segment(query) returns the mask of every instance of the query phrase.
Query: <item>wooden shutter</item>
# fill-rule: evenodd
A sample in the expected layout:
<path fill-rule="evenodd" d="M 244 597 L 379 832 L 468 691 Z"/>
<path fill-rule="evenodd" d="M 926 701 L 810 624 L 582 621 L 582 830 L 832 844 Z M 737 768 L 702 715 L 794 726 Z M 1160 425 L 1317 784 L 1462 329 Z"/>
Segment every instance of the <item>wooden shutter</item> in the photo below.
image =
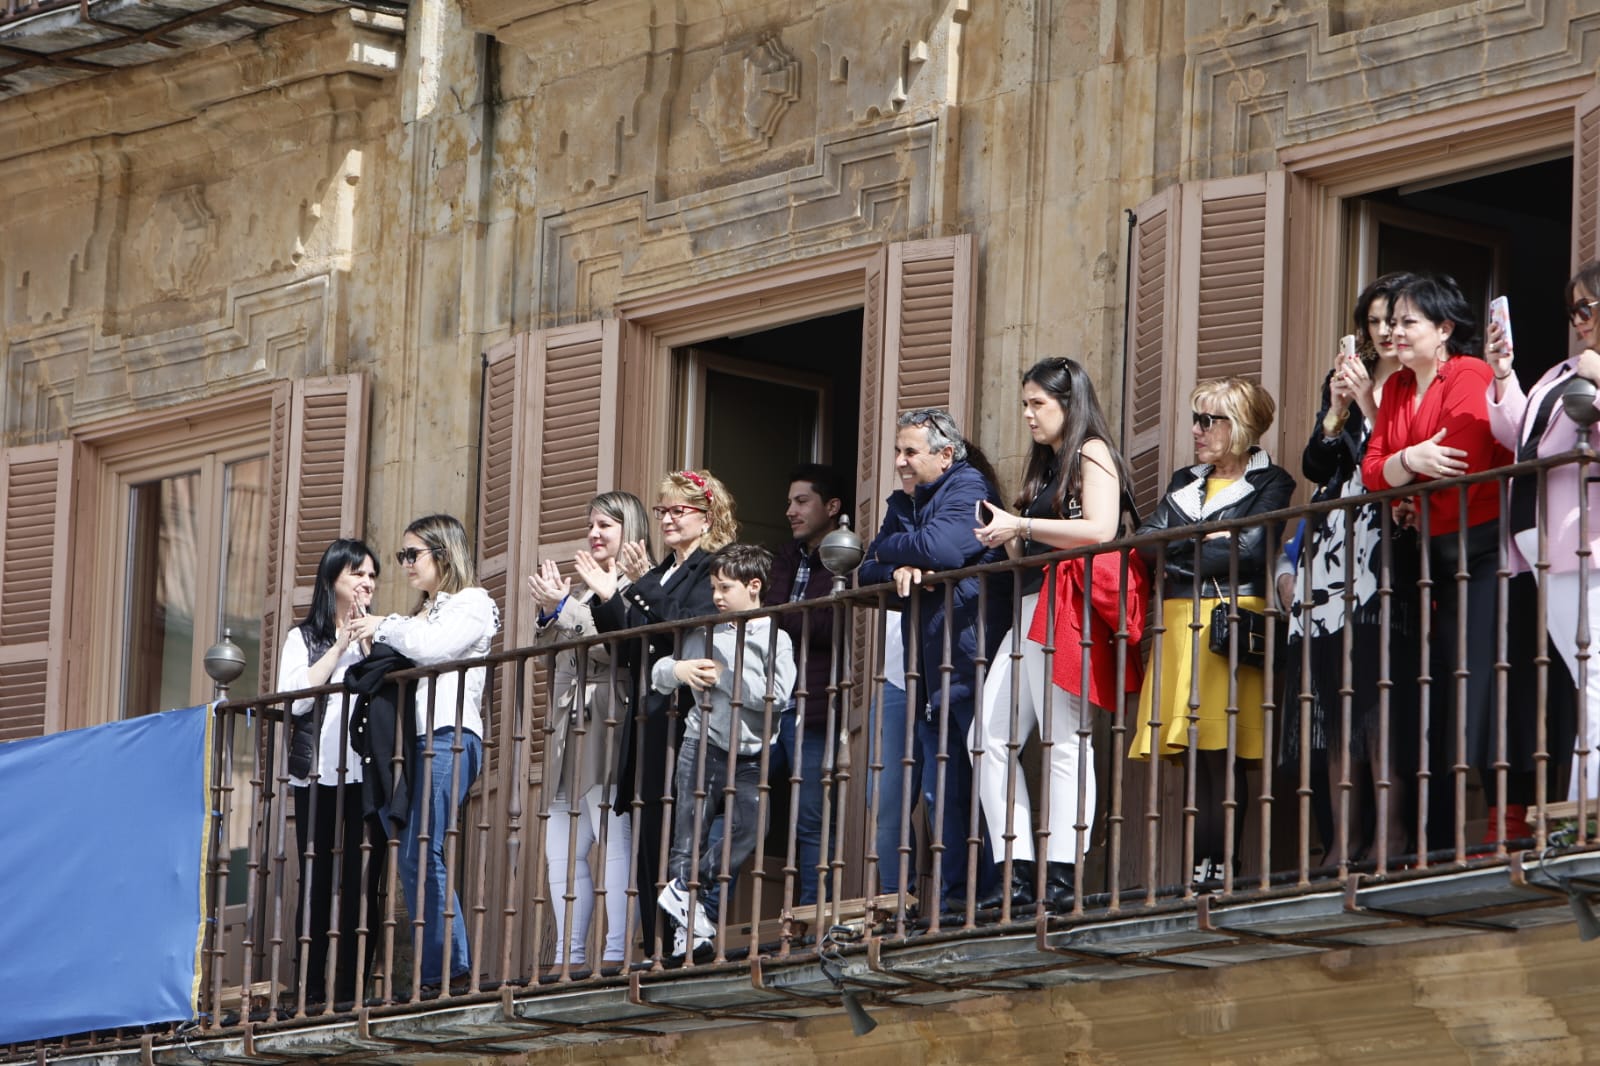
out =
<path fill-rule="evenodd" d="M 1573 166 L 1573 271 L 1592 260 L 1600 259 L 1600 86 L 1586 93 L 1575 108 Z"/>
<path fill-rule="evenodd" d="M 274 400 L 271 427 L 271 484 L 284 486 L 269 507 L 269 522 L 266 601 L 263 613 L 262 686 L 269 690 L 276 687 L 276 654 L 288 630 L 310 604 L 321 554 L 334 539 L 362 536 L 364 522 L 367 416 L 367 389 L 364 375 L 355 374 L 297 381 L 282 388 Z"/>
<path fill-rule="evenodd" d="M 74 498 L 74 446 L 69 440 L 50 444 L 9 449 L 0 452 L 0 600 L 0 742 L 36 736 L 62 728 L 65 695 L 67 614 L 72 581 L 72 506 Z"/>
<path fill-rule="evenodd" d="M 971 234 L 889 245 L 882 275 L 882 340 L 864 343 L 863 360 L 872 359 L 876 345 L 881 378 L 869 390 L 863 374 L 863 449 L 876 465 L 876 485 L 862 481 L 857 502 L 870 501 L 872 514 L 895 485 L 891 453 L 898 414 L 918 408 L 939 407 L 948 409 L 964 433 L 970 433 L 975 404 L 975 319 L 977 248 Z M 863 330 L 878 316 L 874 301 L 881 285 L 869 269 Z M 879 392 L 875 441 L 866 416 L 869 392 Z M 860 531 L 869 541 L 875 525 Z"/>
<path fill-rule="evenodd" d="M 1122 449 L 1132 471 L 1134 496 L 1141 515 L 1149 515 L 1160 497 L 1173 466 L 1171 419 L 1174 408 L 1172 389 L 1175 375 L 1172 368 L 1177 340 L 1176 317 L 1179 272 L 1177 268 L 1178 232 L 1181 199 L 1173 186 L 1138 206 L 1130 253 L 1131 270 L 1128 353 L 1124 371 L 1122 426 Z"/>
<path fill-rule="evenodd" d="M 1248 378 L 1262 385 L 1276 400 L 1281 394 L 1285 234 L 1287 187 L 1285 173 L 1279 171 L 1186 184 L 1182 191 L 1178 351 L 1194 353 L 1192 358 L 1178 359 L 1178 378 L 1173 407 L 1181 416 L 1172 419 L 1174 456 L 1181 462 L 1190 454 L 1189 427 L 1179 409 L 1197 381 L 1232 375 Z"/>

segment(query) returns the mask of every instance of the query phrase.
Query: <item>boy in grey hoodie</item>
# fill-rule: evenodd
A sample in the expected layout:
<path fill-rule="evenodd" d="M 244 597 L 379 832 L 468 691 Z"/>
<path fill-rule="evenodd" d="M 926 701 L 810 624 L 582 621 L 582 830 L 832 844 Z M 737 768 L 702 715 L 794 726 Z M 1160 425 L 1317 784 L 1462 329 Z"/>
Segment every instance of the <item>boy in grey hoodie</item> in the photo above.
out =
<path fill-rule="evenodd" d="M 758 797 L 762 752 L 771 744 L 796 679 L 790 635 L 764 617 L 712 626 L 708 655 L 706 628 L 693 629 L 684 639 L 681 658 L 663 657 L 652 668 L 652 684 L 657 692 L 670 693 L 680 684 L 688 685 L 698 697 L 686 717 L 685 733 L 677 754 L 674 789 L 676 800 L 667 884 L 657 903 L 677 924 L 673 955 L 710 946 L 722 900 L 731 891 L 734 874 L 751 854 L 760 835 Z M 725 614 L 761 608 L 761 590 L 770 577 L 772 555 L 764 547 L 734 543 L 712 554 L 709 571 L 717 611 Z M 724 820 L 723 848 L 711 846 L 709 828 L 719 816 Z M 730 751 L 734 753 L 732 809 L 725 808 Z M 722 882 L 724 846 L 728 849 L 726 890 Z M 698 899 L 693 899 L 687 883 L 697 876 Z"/>

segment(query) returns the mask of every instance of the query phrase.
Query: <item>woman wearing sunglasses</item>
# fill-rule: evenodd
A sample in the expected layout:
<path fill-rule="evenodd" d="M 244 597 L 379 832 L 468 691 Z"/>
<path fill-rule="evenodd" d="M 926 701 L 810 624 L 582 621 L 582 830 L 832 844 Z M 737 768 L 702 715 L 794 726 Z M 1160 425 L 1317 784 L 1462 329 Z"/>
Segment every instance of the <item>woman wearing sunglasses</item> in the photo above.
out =
<path fill-rule="evenodd" d="M 411 764 L 411 811 L 399 846 L 398 869 L 409 913 L 424 920 L 421 980 L 426 987 L 443 985 L 446 897 L 450 902 L 449 955 L 451 991 L 457 991 L 472 970 L 461 899 L 447 880 L 446 852 L 456 838 L 450 831 L 482 764 L 482 698 L 487 670 L 478 667 L 447 671 L 416 683 L 416 747 Z M 387 644 L 421 667 L 487 655 L 500 624 L 498 607 L 485 589 L 477 585 L 469 542 L 460 520 L 448 515 L 431 515 L 413 521 L 405 530 L 397 557 L 409 584 L 421 594 L 413 614 L 358 618 L 350 624 L 357 638 Z"/>
<path fill-rule="evenodd" d="M 632 824 L 629 807 L 617 805 L 617 768 L 633 701 L 634 677 L 620 663 L 613 669 L 611 644 L 591 644 L 581 653 L 574 647 L 557 654 L 552 695 L 552 731 L 547 742 L 547 790 L 554 782 L 546 834 L 546 863 L 557 942 L 556 965 L 583 966 L 587 960 L 587 941 L 598 879 L 603 885 L 606 912 L 602 972 L 615 972 L 625 960 L 628 910 L 627 877 L 631 854 Z M 586 587 L 576 593 L 551 558 L 526 580 L 538 610 L 535 645 L 578 640 L 597 633 L 592 608 L 597 586 L 610 595 L 630 581 L 617 562 L 624 545 L 644 545 L 649 523 L 643 503 L 631 493 L 610 491 L 589 501 L 588 550 L 577 552 L 574 564 Z M 591 876 L 589 857 L 593 846 L 603 843 L 599 879 Z"/>
<path fill-rule="evenodd" d="M 1498 797 L 1492 767 L 1499 758 L 1494 716 L 1497 639 L 1500 493 L 1497 485 L 1491 481 L 1424 494 L 1418 506 L 1432 584 L 1430 625 L 1428 721 L 1430 846 L 1449 842 L 1458 814 L 1455 801 L 1462 788 L 1455 766 L 1479 768 L 1493 807 L 1506 806 L 1506 830 L 1512 838 L 1527 835 L 1521 807 L 1532 798 L 1532 774 L 1512 773 L 1504 800 Z M 1450 277 L 1421 275 L 1401 286 L 1393 296 L 1394 338 L 1402 369 L 1390 377 L 1362 466 L 1363 480 L 1373 491 L 1445 479 L 1506 464 L 1511 456 L 1492 435 L 1485 396 L 1494 374 L 1477 352 L 1477 323 L 1467 299 Z M 1465 700 L 1458 700 L 1457 671 L 1465 671 Z M 1459 631 L 1466 634 L 1465 659 L 1458 654 Z"/>
<path fill-rule="evenodd" d="M 1524 460 L 1574 451 L 1583 432 L 1567 413 L 1562 398 L 1578 379 L 1600 384 L 1600 356 L 1596 350 L 1596 316 L 1600 303 L 1600 262 L 1587 262 L 1566 284 L 1567 313 L 1581 350 L 1548 370 L 1526 394 L 1515 372 L 1513 347 L 1494 324 L 1488 334 L 1489 363 L 1495 375 L 1487 390 L 1489 419 L 1496 440 Z M 1525 571 L 1539 558 L 1539 525 L 1545 529 L 1548 572 L 1546 619 L 1548 633 L 1575 680 L 1581 678 L 1576 640 L 1580 606 L 1586 598 L 1590 625 L 1600 616 L 1600 494 L 1591 471 L 1587 485 L 1588 550 L 1592 553 L 1587 589 L 1582 587 L 1577 565 L 1581 531 L 1579 466 L 1572 464 L 1553 467 L 1547 474 L 1545 513 L 1540 523 L 1535 477 L 1518 478 L 1512 483 L 1510 560 L 1514 570 Z M 1600 661 L 1591 656 L 1586 667 L 1586 720 L 1574 761 L 1569 798 L 1595 797 L 1600 784 Z M 1593 424 L 1587 432 L 1589 446 L 1600 447 L 1600 433 Z"/>
<path fill-rule="evenodd" d="M 725 486 L 707 470 L 683 470 L 668 474 L 659 484 L 657 505 L 650 509 L 659 527 L 666 556 L 652 567 L 642 541 L 622 543 L 618 557 L 621 572 L 633 580 L 623 588 L 596 565 L 578 564 L 578 574 L 593 591 L 592 613 L 597 629 L 603 633 L 656 623 L 715 615 L 709 572 L 710 553 L 737 539 L 734 503 Z M 622 811 L 638 805 L 636 878 L 641 935 L 648 951 L 654 949 L 663 803 L 670 785 L 668 709 L 678 694 L 664 695 L 651 691 L 646 699 L 642 749 L 636 750 L 635 728 L 630 720 L 623 729 L 616 804 Z M 665 632 L 652 635 L 644 652 L 647 667 L 676 649 L 675 634 Z M 638 677 L 641 648 L 638 641 L 626 641 L 620 650 L 630 676 Z"/>
<path fill-rule="evenodd" d="M 1167 636 L 1159 646 L 1160 672 L 1146 671 L 1131 756 L 1182 758 L 1193 742 L 1195 771 L 1194 884 L 1210 888 L 1222 880 L 1228 849 L 1226 813 L 1229 765 L 1232 761 L 1235 800 L 1232 851 L 1238 853 L 1247 804 L 1245 762 L 1263 758 L 1264 683 L 1261 668 L 1239 663 L 1230 689 L 1229 658 L 1210 650 L 1206 628 L 1218 603 L 1236 602 L 1238 611 L 1263 612 L 1269 587 L 1267 528 L 1261 525 L 1167 542 L 1161 623 Z M 1166 492 L 1140 533 L 1158 532 L 1194 524 L 1242 518 L 1288 507 L 1295 480 L 1257 444 L 1274 419 L 1275 402 L 1261 386 L 1240 377 L 1202 381 L 1190 394 L 1195 465 L 1176 471 Z M 1242 627 L 1233 641 L 1240 655 L 1247 649 Z M 1230 752 L 1230 718 L 1236 731 Z"/>

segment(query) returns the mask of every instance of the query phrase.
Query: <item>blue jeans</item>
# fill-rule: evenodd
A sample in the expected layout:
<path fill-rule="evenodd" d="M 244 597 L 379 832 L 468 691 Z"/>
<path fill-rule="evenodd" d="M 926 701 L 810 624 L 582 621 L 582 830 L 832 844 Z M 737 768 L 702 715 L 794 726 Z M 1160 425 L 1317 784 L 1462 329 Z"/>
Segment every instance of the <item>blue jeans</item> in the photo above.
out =
<path fill-rule="evenodd" d="M 964 909 L 967 890 L 967 842 L 972 814 L 972 762 L 968 740 L 974 715 L 973 705 L 968 702 L 949 707 L 946 734 L 942 829 L 943 851 L 940 866 L 940 898 L 948 909 Z M 921 789 L 930 827 L 934 819 L 939 768 L 939 723 L 919 713 L 916 728 Z M 993 884 L 993 865 L 983 825 L 980 818 L 978 830 L 980 840 L 976 891 L 980 898 Z M 930 844 L 935 842 L 936 829 L 930 832 Z"/>
<path fill-rule="evenodd" d="M 435 730 L 433 737 L 433 756 L 426 788 L 422 776 L 425 771 L 426 739 L 419 736 L 412 766 L 411 812 L 398 849 L 399 875 L 410 915 L 424 918 L 421 983 L 442 985 L 444 942 L 444 893 L 449 890 L 453 915 L 450 934 L 451 978 L 471 973 L 471 963 L 460 897 L 447 882 L 445 853 L 447 829 L 457 814 L 481 768 L 482 746 L 480 738 L 469 731 L 461 733 L 460 769 L 454 793 L 451 789 L 457 755 L 451 750 L 456 738 L 454 727 Z M 419 905 L 418 894 L 423 829 L 422 808 L 424 796 L 428 796 L 429 818 L 426 868 L 422 876 L 427 898 Z"/>
<path fill-rule="evenodd" d="M 794 812 L 798 888 L 796 899 L 798 905 L 815 904 L 818 898 L 818 864 L 821 859 L 824 797 L 824 762 L 829 753 L 828 739 L 822 726 L 810 725 L 800 731 L 801 750 L 797 761 L 795 750 L 798 714 L 791 709 L 782 714 L 778 737 L 790 775 L 798 767 L 801 780 L 798 804 Z M 824 874 L 824 899 L 831 876 Z"/>
<path fill-rule="evenodd" d="M 900 851 L 902 832 L 902 801 L 906 793 L 906 691 L 886 681 L 875 715 L 869 719 L 869 766 L 882 762 L 883 768 L 868 780 L 868 812 L 876 800 L 875 847 L 878 865 L 878 892 L 897 893 L 900 888 Z M 914 793 L 906 812 L 904 830 L 907 843 L 912 850 L 908 857 L 908 887 L 912 887 L 916 877 L 915 839 L 910 815 L 917 805 Z M 910 780 L 921 780 L 920 746 L 913 742 L 911 754 L 913 761 Z M 880 722 L 882 754 L 879 758 Z"/>

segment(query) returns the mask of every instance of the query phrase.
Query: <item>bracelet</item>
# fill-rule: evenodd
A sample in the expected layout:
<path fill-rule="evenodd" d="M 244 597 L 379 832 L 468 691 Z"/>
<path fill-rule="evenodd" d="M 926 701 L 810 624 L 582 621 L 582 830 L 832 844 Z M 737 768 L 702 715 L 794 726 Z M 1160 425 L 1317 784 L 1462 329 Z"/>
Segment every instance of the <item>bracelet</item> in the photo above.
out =
<path fill-rule="evenodd" d="M 1418 476 L 1417 471 L 1409 464 L 1406 454 L 1408 448 L 1402 448 L 1398 453 L 1402 467 L 1405 472 L 1413 477 Z"/>

